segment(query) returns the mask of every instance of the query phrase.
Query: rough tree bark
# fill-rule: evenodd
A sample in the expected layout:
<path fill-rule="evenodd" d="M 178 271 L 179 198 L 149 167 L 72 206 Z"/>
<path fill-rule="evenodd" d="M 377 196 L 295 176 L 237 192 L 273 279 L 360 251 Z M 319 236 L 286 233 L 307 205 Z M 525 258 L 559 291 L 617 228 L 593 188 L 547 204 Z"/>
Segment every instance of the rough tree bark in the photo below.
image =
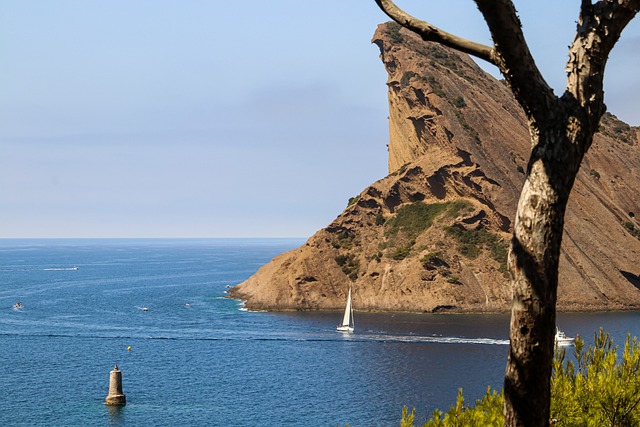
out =
<path fill-rule="evenodd" d="M 567 202 L 582 160 L 591 144 L 601 118 L 605 111 L 603 85 L 604 70 L 610 52 L 626 25 L 633 19 L 640 9 L 640 0 L 582 0 L 575 37 L 570 47 L 566 71 L 568 75 L 565 93 L 560 97 L 555 96 L 536 66 L 525 40 L 516 10 L 511 0 L 475 0 L 490 30 L 494 46 L 487 46 L 458 37 L 409 15 L 389 0 L 376 0 L 377 5 L 390 17 L 426 40 L 434 41 L 480 58 L 497 66 L 528 117 L 531 139 L 531 152 L 524 184 L 518 204 L 509 256 L 513 298 L 510 329 L 510 345 L 504 384 L 506 426 L 549 426 L 550 382 L 554 345 L 559 257 Z"/>

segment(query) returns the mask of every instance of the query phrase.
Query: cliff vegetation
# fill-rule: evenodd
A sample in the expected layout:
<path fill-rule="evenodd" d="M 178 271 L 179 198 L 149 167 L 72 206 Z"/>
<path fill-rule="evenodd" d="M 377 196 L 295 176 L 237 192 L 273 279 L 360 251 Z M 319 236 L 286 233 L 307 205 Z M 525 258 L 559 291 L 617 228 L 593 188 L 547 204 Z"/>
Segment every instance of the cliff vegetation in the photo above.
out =
<path fill-rule="evenodd" d="M 389 174 L 350 199 L 347 207 L 330 225 L 314 234 L 302 247 L 277 257 L 246 281 L 231 289 L 230 296 L 245 300 L 248 309 L 287 310 L 332 310 L 342 308 L 350 286 L 353 290 L 355 310 L 370 311 L 441 312 L 496 312 L 509 310 L 511 297 L 506 266 L 506 255 L 516 206 L 524 178 L 530 140 L 525 116 L 505 85 L 480 69 L 469 57 L 420 38 L 394 23 L 380 24 L 372 40 L 388 73 L 389 125 Z M 611 114 L 606 114 L 577 178 L 566 215 L 558 295 L 558 310 L 640 309 L 640 192 L 640 129 L 624 123 Z"/>

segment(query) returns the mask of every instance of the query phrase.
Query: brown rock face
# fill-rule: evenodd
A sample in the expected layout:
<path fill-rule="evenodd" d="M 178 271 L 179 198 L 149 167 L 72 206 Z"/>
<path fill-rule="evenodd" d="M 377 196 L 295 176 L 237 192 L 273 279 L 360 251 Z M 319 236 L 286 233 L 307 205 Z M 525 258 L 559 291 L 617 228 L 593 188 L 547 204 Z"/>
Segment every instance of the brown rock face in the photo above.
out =
<path fill-rule="evenodd" d="M 389 175 L 364 190 L 328 227 L 315 233 L 302 247 L 279 256 L 229 292 L 232 297 L 246 300 L 248 309 L 289 310 L 321 310 L 342 309 L 350 285 L 356 310 L 424 312 L 450 311 L 467 312 L 502 312 L 510 308 L 510 292 L 505 263 L 511 226 L 527 164 L 530 141 L 526 119 L 506 86 L 481 70 L 469 57 L 432 43 L 424 41 L 394 23 L 381 24 L 373 37 L 389 75 L 388 81 L 390 114 Z M 584 161 L 573 190 L 566 218 L 557 306 L 561 310 L 611 310 L 640 308 L 640 131 L 607 114 L 602 121 L 601 129 Z"/>

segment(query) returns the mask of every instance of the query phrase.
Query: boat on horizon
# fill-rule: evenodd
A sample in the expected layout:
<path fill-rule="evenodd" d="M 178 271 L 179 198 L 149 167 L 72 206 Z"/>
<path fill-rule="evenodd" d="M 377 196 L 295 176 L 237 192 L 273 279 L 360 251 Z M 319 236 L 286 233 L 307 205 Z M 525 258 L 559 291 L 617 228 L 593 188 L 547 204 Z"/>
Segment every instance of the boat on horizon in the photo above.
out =
<path fill-rule="evenodd" d="M 351 286 L 348 292 L 348 296 L 343 317 L 341 324 L 336 327 L 337 331 L 344 332 L 354 332 L 354 320 L 352 303 L 351 294 Z"/>
<path fill-rule="evenodd" d="M 558 346 L 569 346 L 574 344 L 575 338 L 566 336 L 565 332 L 564 332 L 557 327 L 556 326 L 555 343 Z"/>

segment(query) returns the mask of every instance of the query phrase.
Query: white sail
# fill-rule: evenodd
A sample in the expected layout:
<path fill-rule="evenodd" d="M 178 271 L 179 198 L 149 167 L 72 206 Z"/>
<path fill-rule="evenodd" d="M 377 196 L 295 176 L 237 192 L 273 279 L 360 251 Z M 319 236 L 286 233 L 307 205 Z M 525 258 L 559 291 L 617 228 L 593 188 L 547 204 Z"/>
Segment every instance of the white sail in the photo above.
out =
<path fill-rule="evenodd" d="M 338 331 L 342 331 L 351 332 L 354 330 L 354 325 L 352 304 L 351 295 L 351 288 L 349 288 L 347 303 L 345 309 L 342 322 L 337 328 Z"/>

